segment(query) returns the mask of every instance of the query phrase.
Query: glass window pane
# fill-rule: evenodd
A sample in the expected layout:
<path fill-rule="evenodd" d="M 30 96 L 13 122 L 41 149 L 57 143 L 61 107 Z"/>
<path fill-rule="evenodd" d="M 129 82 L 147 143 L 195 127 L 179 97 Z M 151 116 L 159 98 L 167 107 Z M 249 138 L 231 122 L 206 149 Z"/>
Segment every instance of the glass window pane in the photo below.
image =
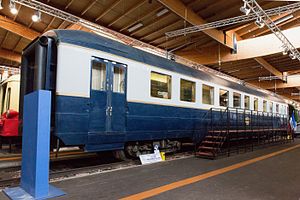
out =
<path fill-rule="evenodd" d="M 151 96 L 154 97 L 162 98 L 167 99 L 171 99 L 171 76 L 154 72 L 151 72 Z"/>
<path fill-rule="evenodd" d="M 276 104 L 276 113 L 279 113 L 279 104 Z"/>
<path fill-rule="evenodd" d="M 213 105 L 214 103 L 214 87 L 209 86 L 207 85 L 203 85 L 202 90 L 202 103 L 205 104 Z"/>
<path fill-rule="evenodd" d="M 254 110 L 257 111 L 258 111 L 258 98 L 254 98 Z"/>
<path fill-rule="evenodd" d="M 228 96 L 229 98 L 229 92 L 226 90 L 220 89 L 219 94 L 219 102 L 220 106 L 228 107 L 229 100 Z"/>
<path fill-rule="evenodd" d="M 195 102 L 195 82 L 190 81 L 182 79 L 181 78 L 180 85 L 180 100 L 185 101 L 191 102 Z"/>
<path fill-rule="evenodd" d="M 241 107 L 241 94 L 234 92 L 233 95 L 233 103 L 234 107 L 239 108 Z"/>
<path fill-rule="evenodd" d="M 263 100 L 263 111 L 266 112 L 267 112 L 267 101 Z"/>
<path fill-rule="evenodd" d="M 270 102 L 269 105 L 269 112 L 273 113 L 273 102 Z"/>
<path fill-rule="evenodd" d="M 245 109 L 250 110 L 250 97 L 246 95 L 245 94 L 244 101 L 244 105 Z"/>
<path fill-rule="evenodd" d="M 8 88 L 7 94 L 7 98 L 6 102 L 7 100 L 6 105 L 6 111 L 8 111 L 10 107 L 10 103 L 11 93 L 11 88 Z"/>
<path fill-rule="evenodd" d="M 92 90 L 97 90 L 102 91 L 100 90 L 105 90 L 106 78 L 106 65 L 103 63 L 95 61 L 93 61 L 92 64 Z"/>
<path fill-rule="evenodd" d="M 125 87 L 125 69 L 121 67 L 114 66 L 114 72 L 113 81 L 114 79 L 113 88 L 113 92 L 120 93 L 124 93 Z"/>
<path fill-rule="evenodd" d="M 2 96 L 1 101 L 1 105 L 2 103 L 1 108 L 1 114 L 2 114 L 6 111 L 5 108 L 5 100 L 7 87 L 7 83 L 6 83 L 2 85 L 1 88 L 1 96 L 2 94 L 1 98 Z"/>

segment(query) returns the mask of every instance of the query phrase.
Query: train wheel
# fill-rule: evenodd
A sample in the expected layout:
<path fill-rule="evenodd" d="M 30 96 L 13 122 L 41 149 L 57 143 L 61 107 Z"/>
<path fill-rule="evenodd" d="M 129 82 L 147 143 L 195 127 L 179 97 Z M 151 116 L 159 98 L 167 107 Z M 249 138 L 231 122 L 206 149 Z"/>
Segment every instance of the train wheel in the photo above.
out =
<path fill-rule="evenodd" d="M 116 159 L 120 160 L 124 160 L 124 161 L 129 159 L 127 158 L 124 150 L 115 150 L 114 152 L 113 150 L 113 155 Z"/>

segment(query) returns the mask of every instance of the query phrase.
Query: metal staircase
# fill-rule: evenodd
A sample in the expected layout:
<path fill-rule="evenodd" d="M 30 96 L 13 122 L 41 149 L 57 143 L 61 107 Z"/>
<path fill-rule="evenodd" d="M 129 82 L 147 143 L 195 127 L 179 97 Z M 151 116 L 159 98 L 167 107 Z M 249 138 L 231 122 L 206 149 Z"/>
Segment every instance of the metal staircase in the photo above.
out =
<path fill-rule="evenodd" d="M 213 108 L 208 111 L 206 118 L 207 131 L 206 135 L 197 148 L 196 156 L 206 158 L 215 159 L 220 154 L 227 154 L 229 156 L 234 151 L 238 153 L 242 150 L 246 151 L 250 149 L 252 151 L 255 146 L 288 141 L 293 138 L 289 137 L 288 128 L 288 119 L 286 115 L 282 115 L 264 112 L 252 111 L 237 108 L 217 109 Z"/>
<path fill-rule="evenodd" d="M 207 126 L 207 134 L 203 140 L 202 141 L 198 148 L 197 156 L 209 158 L 213 158 L 217 157 L 217 156 L 224 144 L 226 140 L 228 132 L 226 131 L 228 127 L 226 127 L 228 123 L 224 123 L 222 122 L 227 121 L 228 117 L 224 115 L 229 114 L 224 110 L 220 109 L 218 113 L 217 121 L 213 121 L 213 118 L 216 118 L 217 115 L 215 113 L 213 108 L 212 108 L 208 111 L 208 115 L 207 117 L 208 121 Z M 220 131 L 215 131 L 216 129 Z"/>

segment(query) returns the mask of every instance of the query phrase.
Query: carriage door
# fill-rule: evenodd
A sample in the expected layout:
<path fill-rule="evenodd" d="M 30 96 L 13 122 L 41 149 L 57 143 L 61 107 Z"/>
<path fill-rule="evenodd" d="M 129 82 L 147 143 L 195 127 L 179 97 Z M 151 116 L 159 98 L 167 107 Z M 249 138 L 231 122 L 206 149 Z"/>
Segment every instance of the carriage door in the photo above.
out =
<path fill-rule="evenodd" d="M 125 89 L 126 85 L 125 81 L 126 73 L 126 66 L 118 63 L 102 59 L 94 58 L 93 57 L 92 64 L 90 102 L 90 118 L 89 131 L 92 133 L 115 132 L 120 132 L 124 131 L 125 123 L 126 99 Z"/>
<path fill-rule="evenodd" d="M 106 131 L 106 117 L 107 103 L 108 93 L 106 87 L 107 71 L 108 67 L 108 63 L 101 59 L 94 58 L 92 59 L 91 68 L 91 79 L 90 102 L 88 103 L 90 107 L 89 110 L 89 132 L 92 133 L 102 133 Z"/>
<path fill-rule="evenodd" d="M 126 65 L 114 62 L 110 62 L 109 64 L 110 72 L 109 86 L 108 95 L 108 101 L 109 111 L 107 114 L 108 123 L 107 126 L 107 131 L 110 132 L 120 132 L 118 133 L 125 131 L 126 111 L 126 69 L 127 71 Z"/>

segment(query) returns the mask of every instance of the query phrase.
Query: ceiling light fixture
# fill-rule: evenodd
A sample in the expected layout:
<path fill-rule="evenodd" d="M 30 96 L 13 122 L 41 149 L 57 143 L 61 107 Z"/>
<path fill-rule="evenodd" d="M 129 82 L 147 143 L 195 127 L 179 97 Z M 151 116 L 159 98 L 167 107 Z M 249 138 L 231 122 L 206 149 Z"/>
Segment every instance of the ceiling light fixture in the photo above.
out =
<path fill-rule="evenodd" d="M 41 12 L 37 10 L 36 10 L 32 16 L 32 21 L 35 22 L 39 22 L 41 19 Z"/>
<path fill-rule="evenodd" d="M 293 18 L 294 17 L 291 13 L 290 15 L 285 16 L 274 21 L 274 24 L 278 25 L 278 24 L 288 21 L 288 20 Z"/>
<path fill-rule="evenodd" d="M 264 26 L 265 24 L 269 30 L 281 41 L 283 47 L 288 49 L 288 53 L 291 59 L 298 59 L 300 62 L 300 53 L 297 48 L 294 47 L 294 46 L 282 32 L 280 29 L 269 16 L 261 7 L 257 2 L 256 0 L 244 0 L 242 1 L 246 4 L 247 8 L 251 9 L 256 16 L 256 20 L 255 23 L 256 24 L 260 27 L 262 27 L 262 24 L 259 22 L 264 22 Z M 287 17 L 290 18 L 291 16 Z M 285 53 L 287 52 L 282 52 Z"/>
<path fill-rule="evenodd" d="M 265 24 L 264 23 L 261 17 L 260 17 L 256 19 L 255 23 L 259 28 L 263 28 Z"/>
<path fill-rule="evenodd" d="M 230 73 L 235 73 L 240 71 L 240 69 L 236 69 L 236 70 L 229 71 L 226 73 L 232 74 Z"/>
<path fill-rule="evenodd" d="M 289 50 L 286 46 L 283 46 L 283 52 L 282 53 L 283 55 L 287 55 Z"/>
<path fill-rule="evenodd" d="M 250 15 L 248 14 L 252 11 L 248 8 L 247 9 L 247 5 L 245 1 L 244 4 L 240 9 L 240 11 L 244 13 L 246 15 Z"/>
<path fill-rule="evenodd" d="M 10 12 L 14 15 L 16 15 L 18 12 L 17 8 L 16 10 L 16 5 L 14 0 L 10 0 L 9 7 L 10 8 Z"/>
<path fill-rule="evenodd" d="M 159 17 L 169 12 L 170 11 L 166 8 L 163 9 L 156 13 L 156 16 Z"/>
<path fill-rule="evenodd" d="M 297 57 L 292 51 L 289 55 L 292 60 L 295 60 Z"/>
<path fill-rule="evenodd" d="M 139 23 L 133 26 L 128 29 L 128 32 L 132 32 L 137 29 L 143 26 L 143 24 L 141 23 Z"/>

